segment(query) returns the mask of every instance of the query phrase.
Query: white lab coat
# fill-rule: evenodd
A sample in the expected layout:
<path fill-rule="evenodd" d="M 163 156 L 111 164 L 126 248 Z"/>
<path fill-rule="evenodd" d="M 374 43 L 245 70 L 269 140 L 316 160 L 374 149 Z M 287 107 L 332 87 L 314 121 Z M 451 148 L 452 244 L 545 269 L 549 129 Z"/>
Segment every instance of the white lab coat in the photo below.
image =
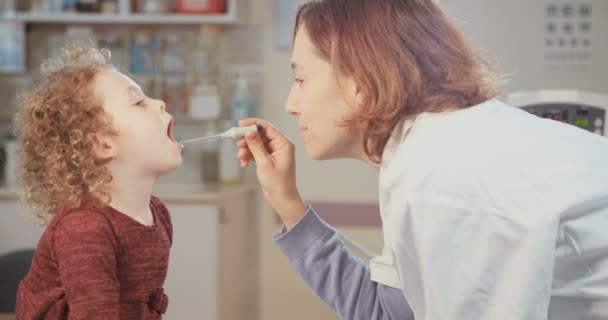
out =
<path fill-rule="evenodd" d="M 385 245 L 382 255 L 371 262 L 372 279 L 377 282 L 402 289 L 418 320 L 469 320 L 546 319 L 555 320 L 608 319 L 608 139 L 553 120 L 542 119 L 493 99 L 477 106 L 449 113 L 420 115 L 415 121 L 404 123 L 396 129 L 386 148 L 380 174 L 380 203 Z"/>

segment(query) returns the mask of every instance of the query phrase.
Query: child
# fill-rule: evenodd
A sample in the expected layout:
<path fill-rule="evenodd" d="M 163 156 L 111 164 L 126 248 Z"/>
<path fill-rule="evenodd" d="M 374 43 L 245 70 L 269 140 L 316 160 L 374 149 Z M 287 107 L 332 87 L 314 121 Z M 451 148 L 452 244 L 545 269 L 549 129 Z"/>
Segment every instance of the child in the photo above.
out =
<path fill-rule="evenodd" d="M 89 44 L 64 47 L 59 56 L 42 65 L 43 76 L 40 84 L 22 95 L 16 123 L 22 150 L 20 167 L 25 199 L 44 222 L 46 229 L 39 243 L 29 273 L 20 283 L 16 308 L 17 319 L 160 319 L 166 310 L 168 300 L 162 288 L 167 272 L 169 252 L 172 241 L 172 224 L 167 208 L 151 193 L 158 177 L 169 172 L 181 164 L 181 148 L 172 137 L 173 118 L 165 110 L 165 102 L 147 97 L 133 80 L 119 71 L 110 63 L 110 52 Z"/>

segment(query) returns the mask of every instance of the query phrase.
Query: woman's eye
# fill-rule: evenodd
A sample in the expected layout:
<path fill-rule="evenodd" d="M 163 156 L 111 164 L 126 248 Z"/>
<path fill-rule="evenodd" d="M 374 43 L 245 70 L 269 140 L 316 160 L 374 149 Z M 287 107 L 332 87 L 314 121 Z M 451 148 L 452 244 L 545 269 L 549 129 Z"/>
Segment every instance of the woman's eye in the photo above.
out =
<path fill-rule="evenodd" d="M 142 100 L 144 99 L 140 100 L 134 105 L 139 106 L 143 106 L 144 104 L 144 100 Z"/>
<path fill-rule="evenodd" d="M 296 79 L 298 78 L 294 79 L 294 83 L 299 84 L 297 85 L 301 85 L 303 84 L 303 80 L 301 79 Z"/>

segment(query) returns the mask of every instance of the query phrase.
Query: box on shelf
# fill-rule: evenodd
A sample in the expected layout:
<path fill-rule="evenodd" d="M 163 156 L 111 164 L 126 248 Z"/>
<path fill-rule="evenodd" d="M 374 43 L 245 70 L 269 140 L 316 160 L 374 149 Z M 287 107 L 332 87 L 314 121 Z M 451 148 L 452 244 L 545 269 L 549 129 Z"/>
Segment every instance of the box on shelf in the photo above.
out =
<path fill-rule="evenodd" d="M 227 0 L 176 0 L 176 12 L 182 14 L 216 14 L 225 13 L 227 9 Z"/>

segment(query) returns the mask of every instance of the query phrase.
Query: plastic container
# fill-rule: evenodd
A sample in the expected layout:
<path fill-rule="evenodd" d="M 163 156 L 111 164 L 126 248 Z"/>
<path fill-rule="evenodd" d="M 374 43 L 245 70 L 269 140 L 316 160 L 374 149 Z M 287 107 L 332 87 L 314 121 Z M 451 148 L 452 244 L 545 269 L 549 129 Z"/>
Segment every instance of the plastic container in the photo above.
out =
<path fill-rule="evenodd" d="M 17 170 L 18 162 L 19 146 L 17 140 L 11 136 L 5 137 L 4 145 L 6 162 L 4 168 L 4 179 L 5 187 L 10 190 L 14 190 L 17 189 L 17 177 L 18 175 Z"/>
<path fill-rule="evenodd" d="M 200 157 L 201 165 L 201 178 L 203 185 L 217 185 L 219 182 L 219 145 L 218 141 L 210 141 L 205 143 L 201 144 L 201 159 Z M 210 125 L 207 129 L 205 133 L 207 135 L 211 135 L 216 134 L 214 127 Z"/>
<path fill-rule="evenodd" d="M 239 184 L 241 181 L 241 170 L 239 161 L 236 157 L 238 150 L 233 139 L 222 139 L 220 143 L 219 158 L 219 180 L 222 185 L 230 185 Z M 232 122 L 226 121 L 223 126 L 225 131 L 232 127 Z"/>
<path fill-rule="evenodd" d="M 196 39 L 195 48 L 193 54 L 193 60 L 194 68 L 199 75 L 203 77 L 209 76 L 218 70 L 218 58 L 219 54 L 218 52 L 217 33 L 212 29 L 208 28 L 202 31 Z"/>
<path fill-rule="evenodd" d="M 118 10 L 118 4 L 116 0 L 101 0 L 100 11 L 104 14 L 116 14 Z"/>
<path fill-rule="evenodd" d="M 77 11 L 76 10 L 77 0 L 64 0 L 63 5 L 63 10 L 64 12 L 68 12 L 72 13 Z"/>
<path fill-rule="evenodd" d="M 143 13 L 148 14 L 163 14 L 167 13 L 168 7 L 167 1 L 163 0 L 144 0 L 143 3 Z"/>
<path fill-rule="evenodd" d="M 15 0 L 2 0 L 4 1 L 0 1 L 0 15 L 5 16 L 14 15 L 15 13 Z"/>
<path fill-rule="evenodd" d="M 131 73 L 138 75 L 143 75 L 156 76 L 156 57 L 157 49 L 156 38 L 154 35 L 145 33 L 137 33 L 132 37 L 130 44 L 130 49 Z"/>
<path fill-rule="evenodd" d="M 5 144 L 0 144 L 0 183 L 3 187 L 5 184 L 5 176 L 6 168 L 5 170 L 6 164 L 6 149 L 4 145 Z"/>
<path fill-rule="evenodd" d="M 187 46 L 186 44 L 188 40 L 183 34 L 177 33 L 171 33 L 165 35 L 162 39 L 162 62 L 163 72 L 166 74 L 185 74 L 187 70 Z"/>
<path fill-rule="evenodd" d="M 201 153 L 201 176 L 202 184 L 208 186 L 216 186 L 219 182 L 219 154 L 217 145 L 217 141 L 209 144 L 209 146 L 205 146 Z"/>
<path fill-rule="evenodd" d="M 176 0 L 176 12 L 180 14 L 218 14 L 225 13 L 227 9 L 227 0 Z"/>
<path fill-rule="evenodd" d="M 22 21 L 11 18 L 0 19 L 0 40 L 0 73 L 25 73 L 25 27 Z"/>
<path fill-rule="evenodd" d="M 231 116 L 233 125 L 237 124 L 239 120 L 249 118 L 253 116 L 255 107 L 255 103 L 253 98 L 249 90 L 249 84 L 246 76 L 243 73 L 239 74 L 231 97 L 230 104 L 232 114 Z"/>
<path fill-rule="evenodd" d="M 221 103 L 220 96 L 216 87 L 211 85 L 199 85 L 194 87 L 190 96 L 188 108 L 188 114 L 190 118 L 204 120 L 211 120 L 219 118 L 221 110 Z"/>
<path fill-rule="evenodd" d="M 167 105 L 167 112 L 168 112 L 176 116 L 185 116 L 187 112 L 188 105 L 187 86 L 185 80 L 177 78 L 172 77 L 167 79 L 164 83 L 162 96 Z"/>
<path fill-rule="evenodd" d="M 100 10 L 100 4 L 98 0 L 78 0 L 76 4 L 76 10 L 79 12 L 88 12 L 90 13 L 95 12 L 99 12 Z"/>

